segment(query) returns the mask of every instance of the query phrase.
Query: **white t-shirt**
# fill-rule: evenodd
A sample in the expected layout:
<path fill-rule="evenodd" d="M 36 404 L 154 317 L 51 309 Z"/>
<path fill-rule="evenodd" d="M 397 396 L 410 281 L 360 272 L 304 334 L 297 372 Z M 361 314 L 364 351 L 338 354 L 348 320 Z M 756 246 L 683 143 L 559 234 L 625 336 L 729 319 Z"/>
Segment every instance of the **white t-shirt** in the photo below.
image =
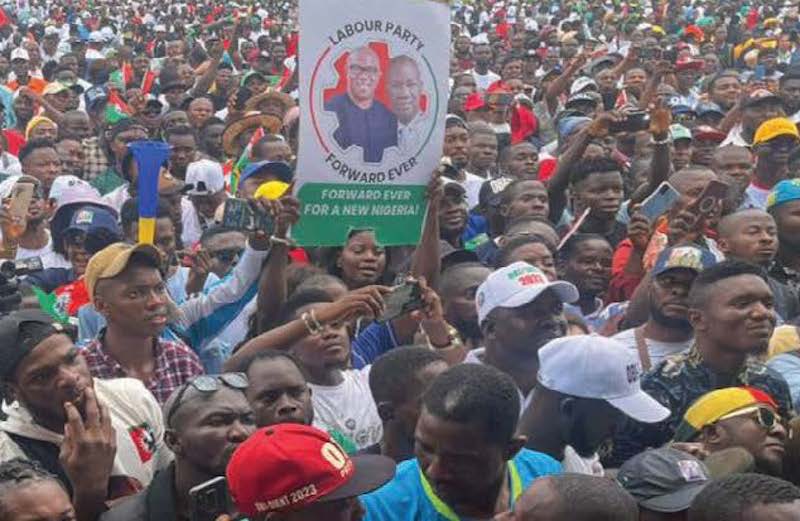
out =
<path fill-rule="evenodd" d="M 771 190 L 759 187 L 751 183 L 745 190 L 745 200 L 742 206 L 746 205 L 749 208 L 755 208 L 763 210 L 766 210 L 768 196 Z"/>
<path fill-rule="evenodd" d="M 651 369 L 668 357 L 677 354 L 683 353 L 689 350 L 693 342 L 693 338 L 683 342 L 663 342 L 645 338 L 645 343 L 647 346 L 651 364 Z M 635 327 L 619 332 L 611 338 L 623 344 L 628 348 L 638 353 L 637 343 L 635 337 Z"/>
<path fill-rule="evenodd" d="M 343 371 L 344 379 L 341 384 L 334 386 L 322 386 L 308 383 L 312 393 L 312 400 L 315 414 L 313 426 L 323 430 L 336 430 L 348 437 L 354 442 L 359 450 L 378 443 L 382 438 L 382 423 L 377 411 L 369 386 L 368 380 L 371 365 L 361 369 Z"/>
<path fill-rule="evenodd" d="M 43 269 L 54 268 L 71 268 L 71 264 L 60 254 L 56 253 L 53 248 L 52 238 L 47 230 L 48 238 L 47 244 L 43 247 L 38 249 L 28 249 L 19 247 L 15 259 L 20 260 L 26 259 L 34 257 L 38 257 L 42 260 Z"/>
<path fill-rule="evenodd" d="M 480 91 L 486 91 L 490 85 L 502 78 L 498 75 L 490 70 L 487 70 L 487 73 L 482 75 L 482 74 L 477 73 L 474 69 L 470 71 L 475 79 L 477 88 Z"/>

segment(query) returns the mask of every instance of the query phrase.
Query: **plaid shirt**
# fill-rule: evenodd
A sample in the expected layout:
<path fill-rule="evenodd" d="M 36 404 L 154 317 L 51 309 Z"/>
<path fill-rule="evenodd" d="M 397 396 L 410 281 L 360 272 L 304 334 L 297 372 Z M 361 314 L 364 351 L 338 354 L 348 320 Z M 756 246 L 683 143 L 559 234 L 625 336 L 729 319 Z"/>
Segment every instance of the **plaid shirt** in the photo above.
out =
<path fill-rule="evenodd" d="M 84 179 L 90 181 L 104 173 L 109 169 L 110 165 L 109 161 L 101 145 L 98 137 L 94 136 L 83 140 L 84 163 L 83 167 Z"/>
<path fill-rule="evenodd" d="M 153 377 L 148 381 L 143 382 L 146 387 L 154 395 L 158 402 L 164 404 L 173 391 L 192 378 L 203 373 L 203 368 L 197 355 L 182 342 L 170 341 L 158 337 L 155 347 L 155 365 Z M 130 376 L 118 362 L 105 352 L 103 347 L 105 332 L 104 328 L 95 339 L 85 345 L 82 352 L 93 377 L 107 379 Z"/>

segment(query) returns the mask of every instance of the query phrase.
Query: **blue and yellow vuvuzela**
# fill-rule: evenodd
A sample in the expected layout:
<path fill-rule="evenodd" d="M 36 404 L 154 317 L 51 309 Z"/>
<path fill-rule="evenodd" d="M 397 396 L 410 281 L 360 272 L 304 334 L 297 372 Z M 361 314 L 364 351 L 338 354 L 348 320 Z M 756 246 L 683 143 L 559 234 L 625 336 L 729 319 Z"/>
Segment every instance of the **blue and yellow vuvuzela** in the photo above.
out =
<path fill-rule="evenodd" d="M 155 226 L 158 203 L 158 183 L 160 170 L 169 158 L 171 148 L 165 142 L 144 140 L 132 142 L 128 146 L 136 161 L 138 173 L 139 223 L 139 243 L 148 244 L 154 244 Z"/>

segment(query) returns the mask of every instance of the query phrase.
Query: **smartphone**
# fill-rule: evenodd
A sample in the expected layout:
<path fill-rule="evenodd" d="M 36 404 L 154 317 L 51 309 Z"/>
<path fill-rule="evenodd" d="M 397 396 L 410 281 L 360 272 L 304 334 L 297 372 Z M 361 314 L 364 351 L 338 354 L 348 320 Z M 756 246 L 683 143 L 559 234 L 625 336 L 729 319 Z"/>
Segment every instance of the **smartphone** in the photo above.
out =
<path fill-rule="evenodd" d="M 205 482 L 190 489 L 189 493 L 190 509 L 190 521 L 214 521 L 222 514 L 226 514 L 230 512 L 230 501 L 225 477 L 221 476 Z"/>
<path fill-rule="evenodd" d="M 651 222 L 671 209 L 680 197 L 680 193 L 665 180 L 654 192 L 643 201 L 638 210 L 648 218 Z"/>
<path fill-rule="evenodd" d="M 229 227 L 233 229 L 249 232 L 258 231 L 263 231 L 268 234 L 272 234 L 274 230 L 274 222 L 271 217 L 259 209 L 254 209 L 249 202 L 243 199 L 234 198 L 230 198 L 225 201 L 222 222 L 222 226 Z"/>
<path fill-rule="evenodd" d="M 17 182 L 11 190 L 9 210 L 12 217 L 17 217 L 23 220 L 26 218 L 29 206 L 34 194 L 35 187 L 33 183 L 25 182 Z"/>
<path fill-rule="evenodd" d="M 645 111 L 631 111 L 626 114 L 626 117 L 623 121 L 614 123 L 609 126 L 609 130 L 611 133 L 634 132 L 640 131 L 648 129 L 650 122 L 649 114 Z"/>
<path fill-rule="evenodd" d="M 729 185 L 717 180 L 712 180 L 705 188 L 690 207 L 689 210 L 698 215 L 708 217 L 713 215 L 720 202 L 728 195 Z"/>
<path fill-rule="evenodd" d="M 414 281 L 408 281 L 395 287 L 389 295 L 385 297 L 385 307 L 384 312 L 378 322 L 384 323 L 405 314 L 423 307 L 423 303 L 421 293 L 421 289 L 418 283 Z"/>

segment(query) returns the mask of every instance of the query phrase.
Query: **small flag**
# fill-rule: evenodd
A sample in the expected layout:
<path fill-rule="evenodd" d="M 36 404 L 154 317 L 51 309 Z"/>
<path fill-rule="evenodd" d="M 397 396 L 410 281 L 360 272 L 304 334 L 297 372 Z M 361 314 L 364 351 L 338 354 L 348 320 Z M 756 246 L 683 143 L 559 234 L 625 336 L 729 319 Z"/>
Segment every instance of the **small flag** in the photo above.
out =
<path fill-rule="evenodd" d="M 124 102 L 115 89 L 111 89 L 109 95 L 104 114 L 105 120 L 108 124 L 114 124 L 121 120 L 131 116 L 132 112 L 125 102 Z"/>
<path fill-rule="evenodd" d="M 148 70 L 145 74 L 142 81 L 141 89 L 144 95 L 149 95 L 151 92 L 156 79 L 156 74 L 152 71 Z"/>
<path fill-rule="evenodd" d="M 233 167 L 231 174 L 231 194 L 236 194 L 239 178 L 242 172 L 250 163 L 253 148 L 260 139 L 264 137 L 265 133 L 263 127 L 258 127 L 251 137 L 250 141 Z"/>

